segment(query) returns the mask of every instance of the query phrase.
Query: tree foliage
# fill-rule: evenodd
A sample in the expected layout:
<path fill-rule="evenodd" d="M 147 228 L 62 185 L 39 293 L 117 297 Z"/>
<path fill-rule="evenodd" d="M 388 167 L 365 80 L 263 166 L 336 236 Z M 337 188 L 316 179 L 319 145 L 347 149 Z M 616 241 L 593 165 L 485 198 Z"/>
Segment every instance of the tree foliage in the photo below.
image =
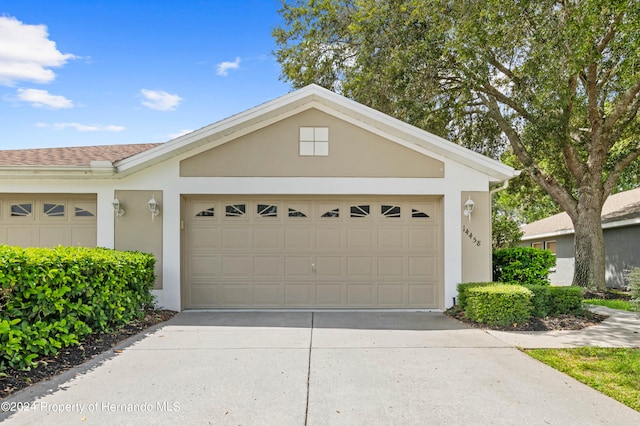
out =
<path fill-rule="evenodd" d="M 574 223 L 576 256 L 574 282 L 584 286 L 604 286 L 604 243 L 599 221 L 603 203 L 619 184 L 620 175 L 640 156 L 640 121 L 637 115 L 640 104 L 640 4 L 635 0 L 454 0 L 283 0 L 283 24 L 273 32 L 278 46 L 276 56 L 282 66 L 284 78 L 297 87 L 315 83 L 330 88 L 367 105 L 496 158 L 505 153 L 506 142 L 527 175 L 549 195 L 553 202 L 568 214 Z"/>

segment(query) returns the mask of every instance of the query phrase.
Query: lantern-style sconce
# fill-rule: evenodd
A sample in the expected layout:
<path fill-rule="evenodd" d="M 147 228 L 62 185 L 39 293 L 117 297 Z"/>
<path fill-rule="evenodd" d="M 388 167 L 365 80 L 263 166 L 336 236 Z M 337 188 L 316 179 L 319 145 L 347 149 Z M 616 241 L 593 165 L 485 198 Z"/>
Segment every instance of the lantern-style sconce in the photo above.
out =
<path fill-rule="evenodd" d="M 156 201 L 154 196 L 152 196 L 152 197 L 148 202 L 148 206 L 151 213 L 152 223 L 154 220 L 155 216 L 159 215 L 161 213 L 160 212 L 157 201 Z"/>
<path fill-rule="evenodd" d="M 111 205 L 112 204 L 116 218 L 123 216 L 125 213 L 124 209 L 121 206 L 121 204 L 117 197 L 112 201 Z"/>
<path fill-rule="evenodd" d="M 469 196 L 468 200 L 464 203 L 464 215 L 468 217 L 469 223 L 471 220 L 471 215 L 473 211 L 475 206 L 475 202 Z"/>

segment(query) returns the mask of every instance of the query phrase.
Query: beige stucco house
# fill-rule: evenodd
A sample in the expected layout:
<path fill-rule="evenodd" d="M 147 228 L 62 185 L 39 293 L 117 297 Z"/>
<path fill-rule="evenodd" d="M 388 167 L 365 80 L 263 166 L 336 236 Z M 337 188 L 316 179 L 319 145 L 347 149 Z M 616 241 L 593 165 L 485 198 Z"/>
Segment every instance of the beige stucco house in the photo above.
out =
<path fill-rule="evenodd" d="M 79 245 L 151 252 L 158 259 L 156 293 L 159 305 L 172 309 L 243 308 L 252 309 L 291 308 L 333 309 L 337 308 L 442 309 L 452 305 L 458 282 L 491 280 L 490 189 L 517 174 L 507 166 L 317 86 L 311 85 L 166 143 L 0 151 L 0 243 L 25 246 Z M 148 204 L 158 205 L 153 214 Z"/>

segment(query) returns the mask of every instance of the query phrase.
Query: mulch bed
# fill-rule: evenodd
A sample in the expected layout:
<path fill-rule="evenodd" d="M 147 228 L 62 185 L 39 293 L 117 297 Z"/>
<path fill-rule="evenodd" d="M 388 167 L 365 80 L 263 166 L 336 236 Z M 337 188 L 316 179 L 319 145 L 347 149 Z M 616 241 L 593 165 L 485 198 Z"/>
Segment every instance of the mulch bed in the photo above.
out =
<path fill-rule="evenodd" d="M 122 341 L 145 330 L 154 325 L 166 321 L 175 315 L 176 311 L 160 310 L 154 310 L 146 313 L 144 318 L 133 322 L 113 333 L 104 333 L 87 335 L 80 345 L 62 349 L 54 357 L 39 358 L 39 366 L 28 371 L 20 371 L 9 368 L 5 371 L 0 373 L 0 399 L 4 398 L 17 391 L 39 382 L 49 379 L 83 363 L 104 352 L 108 351 Z"/>
<path fill-rule="evenodd" d="M 532 318 L 525 322 L 508 327 L 498 326 L 492 326 L 484 324 L 479 324 L 470 320 L 466 317 L 464 312 L 454 308 L 445 312 L 450 316 L 472 327 L 504 331 L 541 331 L 564 330 L 577 330 L 596 325 L 605 320 L 607 316 L 594 313 L 586 310 L 582 315 L 561 315 L 556 317 Z"/>

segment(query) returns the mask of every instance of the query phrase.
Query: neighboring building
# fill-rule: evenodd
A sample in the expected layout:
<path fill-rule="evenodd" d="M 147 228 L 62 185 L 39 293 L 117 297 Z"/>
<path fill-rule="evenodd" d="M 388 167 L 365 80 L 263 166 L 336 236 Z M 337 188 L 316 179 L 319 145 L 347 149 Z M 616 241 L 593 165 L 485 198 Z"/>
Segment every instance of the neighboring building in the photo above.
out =
<path fill-rule="evenodd" d="M 625 286 L 623 276 L 625 272 L 634 267 L 640 267 L 640 188 L 611 195 L 604 204 L 601 218 L 605 245 L 606 267 L 606 283 L 608 287 L 621 288 Z M 522 245 L 551 250 L 556 256 L 557 262 L 555 271 L 550 274 L 551 282 L 558 285 L 570 285 L 573 279 L 574 267 L 574 232 L 573 225 L 568 215 L 564 212 L 532 223 L 523 227 Z"/>
<path fill-rule="evenodd" d="M 458 282 L 491 280 L 491 239 L 490 188 L 518 174 L 514 169 L 317 86 L 312 85 L 163 144 L 106 146 L 0 151 L 0 243 L 25 246 L 79 245 L 151 252 L 158 258 L 156 294 L 160 305 L 170 309 L 243 308 L 392 308 L 444 309 L 452 304 Z M 150 212 L 149 201 L 159 206 L 155 216 Z M 470 216 L 463 212 L 475 206 Z"/>

